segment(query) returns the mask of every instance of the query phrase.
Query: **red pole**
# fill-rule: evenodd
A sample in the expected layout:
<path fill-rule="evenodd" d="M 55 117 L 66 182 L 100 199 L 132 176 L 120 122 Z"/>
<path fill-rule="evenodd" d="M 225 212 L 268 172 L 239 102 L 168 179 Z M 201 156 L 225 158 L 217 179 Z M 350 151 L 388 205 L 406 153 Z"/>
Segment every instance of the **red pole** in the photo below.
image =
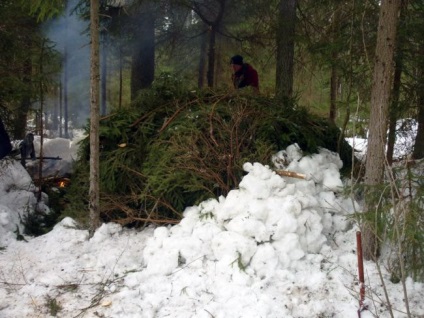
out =
<path fill-rule="evenodd" d="M 357 249 L 358 269 L 358 273 L 360 285 L 360 299 L 359 303 L 360 307 L 358 311 L 358 317 L 361 317 L 360 312 L 364 309 L 365 289 L 364 279 L 363 260 L 362 245 L 361 236 L 361 232 L 357 230 L 356 234 L 357 244 Z"/>

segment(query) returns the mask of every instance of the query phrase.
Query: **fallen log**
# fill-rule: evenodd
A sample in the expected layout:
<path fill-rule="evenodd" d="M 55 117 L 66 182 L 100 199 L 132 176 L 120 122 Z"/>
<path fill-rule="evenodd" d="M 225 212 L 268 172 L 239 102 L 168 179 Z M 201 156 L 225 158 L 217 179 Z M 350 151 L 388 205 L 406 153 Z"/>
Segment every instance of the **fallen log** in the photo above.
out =
<path fill-rule="evenodd" d="M 276 173 L 281 176 L 296 178 L 301 179 L 307 179 L 307 176 L 304 174 L 302 174 L 295 172 L 284 170 L 275 170 Z"/>

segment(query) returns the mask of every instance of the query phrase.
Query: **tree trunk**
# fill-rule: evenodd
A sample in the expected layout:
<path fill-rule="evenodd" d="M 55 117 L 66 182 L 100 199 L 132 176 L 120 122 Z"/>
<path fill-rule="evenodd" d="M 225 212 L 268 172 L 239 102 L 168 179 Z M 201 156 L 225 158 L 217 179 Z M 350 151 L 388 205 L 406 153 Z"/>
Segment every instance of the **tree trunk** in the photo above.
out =
<path fill-rule="evenodd" d="M 90 215 L 89 236 L 92 237 L 95 231 L 100 225 L 100 215 L 99 198 L 100 194 L 99 183 L 99 104 L 99 82 L 100 78 L 99 61 L 99 0 L 90 0 L 90 18 L 91 22 L 90 27 L 91 42 L 90 71 L 90 91 L 91 95 L 90 112 L 90 177 L 89 200 L 89 211 Z"/>
<path fill-rule="evenodd" d="M 43 147 L 44 143 L 44 115 L 43 117 L 44 109 L 44 87 L 43 78 L 44 76 L 43 63 L 44 47 L 45 43 L 43 38 L 40 55 L 39 66 L 39 73 L 40 77 L 39 82 L 39 99 L 40 107 L 39 112 L 40 116 L 39 121 L 40 141 L 40 145 L 39 158 L 43 158 L 44 154 L 43 151 L 44 151 Z M 43 172 L 43 160 L 39 160 L 38 167 L 38 185 L 37 202 L 40 202 L 42 198 L 42 194 Z"/>
<path fill-rule="evenodd" d="M 421 90 L 418 103 L 419 103 L 418 108 L 418 115 L 417 119 L 418 125 L 418 129 L 417 134 L 415 140 L 414 148 L 412 156 L 415 159 L 420 159 L 424 158 L 424 92 Z"/>
<path fill-rule="evenodd" d="M 398 118 L 397 114 L 399 105 L 398 105 L 400 93 L 401 80 L 402 68 L 400 58 L 396 63 L 395 71 L 394 73 L 393 90 L 391 106 L 389 112 L 388 138 L 387 143 L 387 151 L 386 156 L 388 164 L 391 166 L 393 161 L 394 147 L 396 139 L 396 123 Z"/>
<path fill-rule="evenodd" d="M 31 83 L 32 69 L 32 65 L 31 58 L 29 57 L 25 61 L 23 66 L 23 70 L 22 81 L 25 87 L 20 104 L 20 106 L 16 113 L 14 123 L 14 130 L 13 135 L 15 140 L 25 139 L 26 131 L 27 117 L 31 106 L 30 89 Z"/>
<path fill-rule="evenodd" d="M 58 131 L 59 127 L 59 121 L 58 123 L 59 117 L 59 113 L 60 101 L 57 97 L 57 99 L 54 99 L 52 121 L 52 130 L 56 132 Z M 55 97 L 60 96 L 60 86 L 55 86 Z"/>
<path fill-rule="evenodd" d="M 64 68 L 63 89 L 63 128 L 64 138 L 69 138 L 68 123 L 68 94 L 68 87 L 69 83 L 68 78 L 68 62 L 69 64 L 68 57 L 68 53 L 67 44 L 65 44 L 64 53 Z"/>
<path fill-rule="evenodd" d="M 193 5 L 192 9 L 200 18 L 204 22 L 208 29 L 209 36 L 208 59 L 208 67 L 206 76 L 207 82 L 208 87 L 214 87 L 215 78 L 216 42 L 216 38 L 217 30 L 219 30 L 225 10 L 227 0 L 217 0 L 215 5 L 209 6 L 207 1 L 203 3 L 193 1 Z M 214 10 L 211 10 L 211 7 L 214 7 Z"/>
<path fill-rule="evenodd" d="M 154 3 L 148 2 L 141 5 L 140 12 L 137 16 L 138 21 L 137 22 L 138 28 L 136 31 L 138 37 L 133 54 L 131 72 L 131 99 L 134 100 L 141 89 L 150 87 L 154 79 L 155 65 L 155 22 Z"/>
<path fill-rule="evenodd" d="M 208 62 L 207 79 L 208 87 L 213 87 L 214 85 L 215 65 L 215 55 L 216 35 L 216 30 L 215 28 L 212 24 L 209 29 L 209 45 L 208 58 Z"/>
<path fill-rule="evenodd" d="M 405 43 L 405 36 L 404 32 L 398 32 L 396 44 L 395 55 L 395 69 L 394 74 L 393 87 L 392 100 L 390 104 L 389 117 L 389 125 L 388 132 L 387 151 L 386 156 L 388 164 L 391 166 L 393 162 L 394 147 L 396 140 L 396 124 L 398 119 L 398 115 L 400 106 L 399 103 L 401 87 L 401 79 L 403 68 L 403 63 L 404 55 L 402 49 Z M 406 7 L 401 0 L 400 16 L 399 18 L 400 22 L 398 28 L 401 29 L 406 15 Z"/>
<path fill-rule="evenodd" d="M 202 88 L 204 87 L 204 83 L 206 66 L 207 46 L 208 41 L 207 32 L 201 35 L 200 55 L 198 69 L 198 88 Z"/>
<path fill-rule="evenodd" d="M 417 78 L 421 80 L 418 85 L 419 85 L 417 90 L 418 98 L 418 118 L 417 116 L 418 128 L 417 135 L 415 141 L 413 153 L 413 159 L 419 159 L 424 158 L 424 84 L 423 80 L 424 74 L 424 61 L 421 60 L 419 64 L 418 74 Z M 424 56 L 424 43 L 421 42 L 420 47 L 420 57 Z"/>
<path fill-rule="evenodd" d="M 295 32 L 296 10 L 296 0 L 281 0 L 279 5 L 278 28 L 276 37 L 277 47 L 276 83 L 276 95 L 281 98 L 291 99 L 293 92 L 294 62 L 294 40 Z"/>
<path fill-rule="evenodd" d="M 101 115 L 105 117 L 107 110 L 107 45 L 106 40 L 107 42 L 107 36 L 106 32 L 103 32 L 103 37 L 102 35 L 103 40 L 102 43 L 101 62 Z"/>
<path fill-rule="evenodd" d="M 393 59 L 399 10 L 400 8 L 401 0 L 383 0 L 380 7 L 379 20 L 378 26 L 372 89 L 371 96 L 371 110 L 369 126 L 369 132 L 366 163 L 365 180 L 365 185 L 372 190 L 383 181 L 385 162 L 385 149 L 387 133 L 387 123 L 391 89 L 392 85 Z M 365 210 L 375 216 L 368 221 L 364 221 L 363 228 L 364 258 L 368 260 L 375 259 L 378 255 L 379 246 L 378 241 L 378 236 L 376 232 L 378 216 L 378 204 L 375 198 L 375 191 L 367 191 Z"/>
<path fill-rule="evenodd" d="M 330 103 L 329 120 L 334 123 L 335 123 L 336 119 L 337 107 L 337 89 L 338 83 L 337 68 L 335 64 L 336 63 L 333 63 L 331 68 L 330 89 Z M 337 54 L 333 52 L 333 61 L 337 58 Z"/>
<path fill-rule="evenodd" d="M 59 137 L 63 138 L 63 123 L 62 125 L 63 119 L 63 88 L 62 79 L 59 84 Z"/>
<path fill-rule="evenodd" d="M 122 44 L 120 44 L 119 51 L 119 96 L 118 109 L 121 109 L 122 105 L 123 91 L 123 59 L 124 59 L 123 55 L 123 51 Z"/>
<path fill-rule="evenodd" d="M 216 87 L 221 83 L 223 82 L 222 77 L 222 56 L 221 54 L 222 50 L 220 46 L 219 41 L 217 45 L 216 43 L 216 48 L 215 61 L 216 59 L 215 68 L 214 83 L 214 87 Z"/>
<path fill-rule="evenodd" d="M 329 119 L 332 123 L 336 123 L 337 109 L 337 94 L 339 78 L 338 72 L 339 56 L 339 52 L 338 45 L 335 44 L 339 42 L 340 32 L 340 24 L 341 16 L 340 9 L 336 6 L 334 9 L 334 11 L 331 28 L 331 40 L 332 44 L 331 61 L 331 66 L 330 89 L 330 100 Z M 349 55 L 352 53 L 350 51 Z"/>

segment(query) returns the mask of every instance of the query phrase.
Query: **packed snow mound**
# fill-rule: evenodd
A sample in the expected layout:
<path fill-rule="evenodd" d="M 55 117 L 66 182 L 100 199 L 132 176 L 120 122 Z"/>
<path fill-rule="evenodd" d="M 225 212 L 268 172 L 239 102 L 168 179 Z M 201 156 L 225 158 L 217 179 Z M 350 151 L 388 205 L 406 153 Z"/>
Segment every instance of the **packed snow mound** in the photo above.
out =
<path fill-rule="evenodd" d="M 291 265 L 311 254 L 318 254 L 327 240 L 326 236 L 337 230 L 346 230 L 349 225 L 347 221 L 340 223 L 340 217 L 354 212 L 354 204 L 339 195 L 342 188 L 339 171 L 341 162 L 338 156 L 324 149 L 317 155 L 302 157 L 299 149 L 292 145 L 288 150 L 293 159 L 285 169 L 306 174 L 308 179 L 282 178 L 267 166 L 257 163 L 246 163 L 243 168 L 248 173 L 239 184 L 239 189 L 230 191 L 226 198 L 212 199 L 186 209 L 183 220 L 177 225 L 171 228 L 158 228 L 147 245 L 143 255 L 148 271 L 154 274 L 169 275 L 183 263 L 190 262 L 202 256 L 211 261 L 216 262 L 218 267 L 227 269 L 227 274 L 231 276 L 241 268 L 251 275 L 267 276 L 272 274 L 276 268 L 283 269 L 290 269 Z M 332 220 L 337 217 L 337 229 Z"/>
<path fill-rule="evenodd" d="M 0 255 L 0 266 L 5 289 L 0 287 L 0 317 L 20 317 L 51 316 L 48 300 L 54 299 L 61 307 L 58 316 L 171 318 L 282 318 L 304 318 L 317 317 L 356 318 L 358 306 L 357 260 L 355 245 L 356 226 L 351 228 L 346 216 L 358 208 L 351 200 L 342 198 L 338 170 L 341 165 L 337 156 L 325 150 L 305 158 L 295 145 L 274 156 L 280 168 L 306 174 L 306 179 L 280 177 L 268 167 L 257 163 L 246 163 L 244 167 L 247 173 L 236 190 L 231 191 L 228 196 L 206 201 L 186 209 L 182 221 L 176 226 L 149 227 L 142 229 L 129 229 L 113 223 L 103 224 L 89 240 L 87 230 L 81 230 L 71 218 L 64 218 L 49 234 L 23 241 L 13 241 Z M 404 317 L 402 284 L 392 284 L 389 280 L 390 275 L 382 267 L 386 288 L 393 297 L 395 318 Z M 424 314 L 423 286 L 408 279 L 408 297 L 415 316 Z M 379 283 L 380 275 L 372 262 L 365 262 L 365 270 L 374 295 L 382 295 L 384 291 Z M 389 317 L 388 312 L 379 302 L 375 308 L 370 301 L 371 311 L 362 312 L 361 318 L 372 318 L 376 312 L 382 317 Z"/>
<path fill-rule="evenodd" d="M 26 163 L 26 170 L 21 164 L 18 158 L 5 157 L 7 158 L 0 160 L 0 247 L 9 245 L 12 240 L 16 240 L 18 234 L 23 234 L 24 230 L 23 222 L 27 216 L 31 215 L 36 211 L 44 215 L 51 212 L 48 206 L 48 196 L 43 192 L 39 203 L 35 195 L 37 190 L 32 178 L 39 178 L 39 159 L 35 160 L 27 158 Z M 61 138 L 49 139 L 44 137 L 42 157 L 51 157 L 48 159 L 44 159 L 42 175 L 45 178 L 63 176 L 72 172 L 73 162 L 77 158 L 78 144 L 84 136 L 83 131 L 77 131 L 73 140 Z M 34 143 L 34 148 L 36 153 L 36 157 L 40 157 L 40 146 L 41 136 L 35 136 Z M 17 152 L 20 141 L 15 142 L 15 149 Z M 55 160 L 51 158 L 60 158 L 60 160 Z"/>
<path fill-rule="evenodd" d="M 72 172 L 74 162 L 77 158 L 79 143 L 84 137 L 83 133 L 78 133 L 72 140 L 64 138 L 55 138 L 51 139 L 47 138 L 43 138 L 43 147 L 42 156 L 41 155 L 41 136 L 35 136 L 34 141 L 34 147 L 37 158 L 38 157 L 44 157 L 43 162 L 43 177 L 60 177 Z M 32 175 L 38 175 L 39 160 L 33 161 L 27 159 L 27 166 Z"/>
<path fill-rule="evenodd" d="M 39 203 L 35 195 L 36 188 L 29 174 L 18 161 L 10 159 L 4 159 L 0 161 L 0 247 L 8 246 L 11 241 L 15 240 L 19 234 L 23 234 L 24 230 L 23 222 L 27 216 L 32 214 L 36 211 L 43 211 L 49 214 L 50 210 L 45 203 L 47 199 L 44 195 Z"/>

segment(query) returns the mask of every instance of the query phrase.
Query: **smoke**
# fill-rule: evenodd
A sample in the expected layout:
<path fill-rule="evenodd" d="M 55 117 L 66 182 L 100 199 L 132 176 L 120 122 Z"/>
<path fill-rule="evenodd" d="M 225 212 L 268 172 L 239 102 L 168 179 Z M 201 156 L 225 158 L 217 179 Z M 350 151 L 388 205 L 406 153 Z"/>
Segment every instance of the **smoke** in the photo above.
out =
<path fill-rule="evenodd" d="M 83 20 L 77 13 L 73 12 L 79 0 L 69 0 L 66 9 L 62 16 L 53 19 L 46 23 L 44 27 L 44 35 L 55 44 L 55 48 L 62 56 L 62 72 L 60 78 L 62 89 L 62 112 L 64 115 L 65 100 L 67 100 L 67 113 L 68 119 L 73 127 L 81 127 L 86 124 L 90 111 L 90 50 L 89 19 Z"/>

